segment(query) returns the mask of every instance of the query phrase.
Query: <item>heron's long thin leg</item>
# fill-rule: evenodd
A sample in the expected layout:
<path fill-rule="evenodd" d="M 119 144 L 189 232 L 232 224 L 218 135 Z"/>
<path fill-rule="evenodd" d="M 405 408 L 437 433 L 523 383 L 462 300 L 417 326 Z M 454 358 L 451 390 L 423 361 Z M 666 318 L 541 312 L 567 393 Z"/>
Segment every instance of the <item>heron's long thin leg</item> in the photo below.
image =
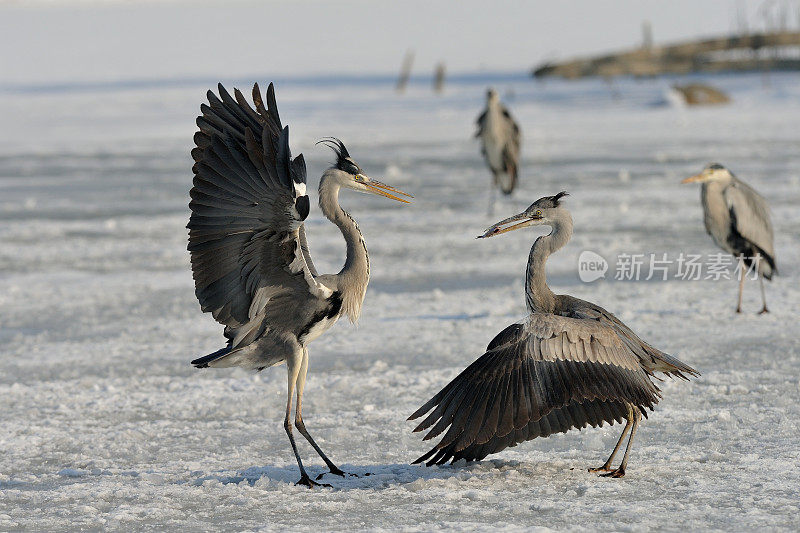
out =
<path fill-rule="evenodd" d="M 308 366 L 308 353 L 307 349 L 303 348 L 303 354 L 297 379 L 297 403 L 295 413 L 295 426 L 299 431 L 312 446 L 329 468 L 331 473 L 342 477 L 346 474 L 336 466 L 325 454 L 316 443 L 306 429 L 302 417 L 302 399 L 306 378 Z M 317 479 L 321 478 L 323 474 L 320 474 Z"/>
<path fill-rule="evenodd" d="M 744 280 L 745 279 L 744 270 L 745 264 L 744 266 L 743 255 L 739 255 L 739 266 L 740 276 L 739 285 L 738 302 L 737 306 L 736 313 L 741 313 L 742 300 Z"/>
<path fill-rule="evenodd" d="M 626 424 L 611 454 L 606 462 L 600 467 L 587 469 L 590 472 L 608 472 L 612 470 L 611 466 L 612 462 L 622 443 L 626 435 L 630 429 L 633 423 L 633 416 L 632 407 L 628 403 L 628 416 L 626 420 Z"/>
<path fill-rule="evenodd" d="M 488 216 L 493 216 L 496 202 L 497 188 L 497 184 L 498 182 L 496 174 L 493 174 L 493 178 L 490 184 L 489 202 L 488 211 Z"/>
<path fill-rule="evenodd" d="M 302 356 L 299 357 L 296 356 L 287 358 L 288 390 L 288 395 L 284 427 L 290 441 L 301 474 L 301 478 L 296 484 L 304 485 L 310 488 L 319 484 L 311 480 L 304 467 L 294 439 L 290 419 L 294 389 L 297 382 L 302 364 Z"/>
<path fill-rule="evenodd" d="M 762 310 L 758 313 L 761 314 L 768 313 L 769 311 L 767 307 L 765 296 L 765 291 L 763 281 L 763 277 L 759 276 L 760 285 L 763 305 Z"/>
<path fill-rule="evenodd" d="M 636 407 L 629 404 L 629 408 L 633 417 L 633 424 L 631 428 L 631 432 L 621 464 L 617 469 L 601 475 L 605 477 L 609 477 L 620 478 L 625 476 L 629 455 L 634 437 L 642 417 L 641 411 Z"/>

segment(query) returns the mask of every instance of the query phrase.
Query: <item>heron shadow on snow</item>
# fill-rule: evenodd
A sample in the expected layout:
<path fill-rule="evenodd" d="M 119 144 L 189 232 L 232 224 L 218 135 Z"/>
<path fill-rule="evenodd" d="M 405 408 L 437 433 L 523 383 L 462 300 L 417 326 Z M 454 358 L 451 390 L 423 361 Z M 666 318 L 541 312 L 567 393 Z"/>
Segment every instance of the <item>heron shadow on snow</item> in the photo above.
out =
<path fill-rule="evenodd" d="M 308 473 L 314 479 L 320 474 L 325 474 L 318 482 L 328 484 L 334 489 L 378 489 L 407 484 L 420 480 L 448 479 L 453 478 L 464 480 L 477 474 L 476 470 L 484 470 L 488 467 L 495 469 L 516 465 L 517 461 L 491 460 L 482 462 L 470 463 L 463 461 L 432 468 L 416 465 L 398 463 L 388 464 L 341 465 L 344 470 L 353 474 L 342 477 L 330 474 L 324 466 L 320 465 L 307 466 Z M 297 480 L 297 470 L 290 465 L 284 467 L 268 466 L 255 466 L 234 472 L 219 471 L 212 473 L 194 474 L 188 484 L 196 486 L 202 485 L 209 481 L 216 481 L 224 485 L 245 483 L 254 487 L 258 481 L 265 480 L 269 483 L 294 485 Z"/>

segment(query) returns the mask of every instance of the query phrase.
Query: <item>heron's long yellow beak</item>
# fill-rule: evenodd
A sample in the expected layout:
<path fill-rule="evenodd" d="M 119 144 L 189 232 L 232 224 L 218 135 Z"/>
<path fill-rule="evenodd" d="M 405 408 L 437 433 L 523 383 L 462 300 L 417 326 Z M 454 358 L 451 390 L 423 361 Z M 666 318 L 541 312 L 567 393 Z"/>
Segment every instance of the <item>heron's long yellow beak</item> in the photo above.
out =
<path fill-rule="evenodd" d="M 686 178 L 679 183 L 683 184 L 690 183 L 701 181 L 707 176 L 704 174 L 698 174 L 693 176 Z"/>
<path fill-rule="evenodd" d="M 524 213 L 507 218 L 488 228 L 484 234 L 477 237 L 478 238 L 486 238 L 491 237 L 515 230 L 527 227 L 532 225 L 541 218 L 532 217 Z"/>
<path fill-rule="evenodd" d="M 371 192 L 403 203 L 410 203 L 409 201 L 399 197 L 398 195 L 402 195 L 413 199 L 413 196 L 400 190 L 376 180 L 371 179 L 360 182 Z"/>

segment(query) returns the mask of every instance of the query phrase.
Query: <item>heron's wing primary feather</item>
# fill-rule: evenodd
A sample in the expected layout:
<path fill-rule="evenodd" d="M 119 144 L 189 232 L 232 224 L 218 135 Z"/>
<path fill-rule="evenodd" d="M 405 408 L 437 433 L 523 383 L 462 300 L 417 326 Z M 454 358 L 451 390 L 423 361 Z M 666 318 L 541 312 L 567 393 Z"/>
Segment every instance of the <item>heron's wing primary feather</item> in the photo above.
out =
<path fill-rule="evenodd" d="M 659 389 L 650 381 L 648 374 L 613 329 L 596 321 L 534 312 L 525 324 L 515 324 L 505 329 L 489 345 L 485 354 L 474 362 L 410 417 L 415 419 L 433 410 L 417 427 L 415 432 L 431 428 L 425 437 L 425 441 L 445 432 L 439 443 L 417 462 L 427 461 L 429 465 L 464 458 L 470 460 L 479 459 L 525 440 L 582 427 L 621 420 L 626 412 L 625 403 L 632 403 L 641 409 L 652 408 L 660 397 Z"/>
<path fill-rule="evenodd" d="M 743 182 L 734 178 L 729 186 L 724 189 L 723 194 L 731 216 L 731 220 L 739 234 L 756 246 L 768 256 L 774 264 L 773 230 L 768 206 L 765 199 L 753 189 Z"/>
<path fill-rule="evenodd" d="M 192 156 L 195 160 L 189 228 L 189 248 L 197 296 L 204 311 L 211 312 L 216 320 L 226 326 L 226 337 L 242 339 L 242 329 L 251 329 L 275 296 L 289 292 L 301 297 L 327 297 L 328 290 L 315 280 L 313 266 L 309 265 L 303 222 L 309 211 L 309 199 L 305 193 L 306 169 L 302 154 L 292 160 L 289 149 L 287 128 L 282 127 L 276 106 L 273 84 L 268 85 L 266 107 L 257 84 L 253 90 L 254 110 L 237 89 L 232 97 L 220 83 L 218 96 L 211 91 L 207 93 L 209 105 L 202 104 Z"/>

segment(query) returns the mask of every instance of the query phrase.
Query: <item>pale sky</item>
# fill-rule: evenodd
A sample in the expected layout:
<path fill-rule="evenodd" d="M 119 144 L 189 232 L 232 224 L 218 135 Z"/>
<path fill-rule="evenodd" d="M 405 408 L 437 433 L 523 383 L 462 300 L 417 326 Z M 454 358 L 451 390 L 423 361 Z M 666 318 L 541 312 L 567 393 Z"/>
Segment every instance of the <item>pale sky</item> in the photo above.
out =
<path fill-rule="evenodd" d="M 430 74 L 437 62 L 444 61 L 449 72 L 492 71 L 525 71 L 545 60 L 611 51 L 640 44 L 642 20 L 651 20 L 656 43 L 728 33 L 736 27 L 737 12 L 745 10 L 751 27 L 765 27 L 763 1 L 725 0 L 577 0 L 571 1 L 471 0 L 444 2 L 429 0 L 286 0 L 209 2 L 55 1 L 5 1 L 0 3 L 0 85 L 186 77 L 231 77 L 255 74 L 277 76 L 334 73 L 397 73 L 406 49 L 415 49 L 415 73 Z M 790 26 L 796 28 L 800 19 L 800 3 L 796 0 L 771 0 L 773 14 L 786 7 Z"/>

